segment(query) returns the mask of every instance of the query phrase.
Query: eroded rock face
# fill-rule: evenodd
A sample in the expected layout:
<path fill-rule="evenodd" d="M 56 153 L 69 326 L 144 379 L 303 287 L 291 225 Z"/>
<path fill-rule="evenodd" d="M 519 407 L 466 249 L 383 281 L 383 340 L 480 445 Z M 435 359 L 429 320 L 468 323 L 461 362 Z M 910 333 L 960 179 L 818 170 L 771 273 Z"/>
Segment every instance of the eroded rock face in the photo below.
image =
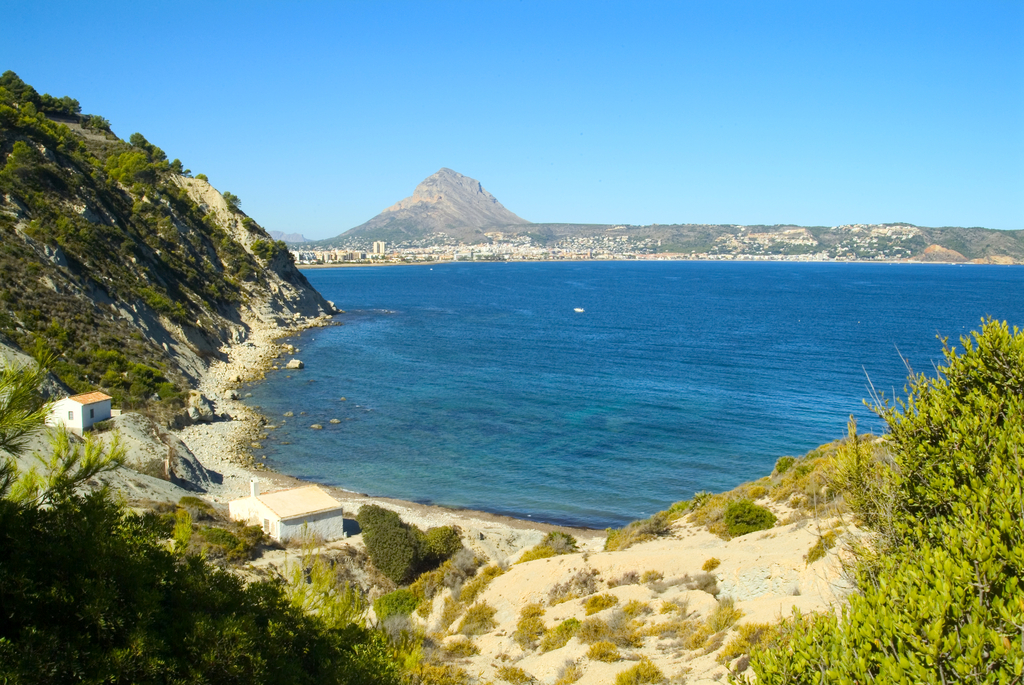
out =
<path fill-rule="evenodd" d="M 201 393 L 193 391 L 190 395 L 189 400 L 189 405 L 187 411 L 189 418 L 194 422 L 211 422 L 217 418 L 213 403 L 207 397 Z"/>
<path fill-rule="evenodd" d="M 211 485 L 211 475 L 181 440 L 162 429 L 151 419 L 143 415 L 130 412 L 111 418 L 112 429 L 98 435 L 99 439 L 109 445 L 117 435 L 126 452 L 126 467 L 145 475 L 169 481 L 185 489 L 203 492 Z"/>

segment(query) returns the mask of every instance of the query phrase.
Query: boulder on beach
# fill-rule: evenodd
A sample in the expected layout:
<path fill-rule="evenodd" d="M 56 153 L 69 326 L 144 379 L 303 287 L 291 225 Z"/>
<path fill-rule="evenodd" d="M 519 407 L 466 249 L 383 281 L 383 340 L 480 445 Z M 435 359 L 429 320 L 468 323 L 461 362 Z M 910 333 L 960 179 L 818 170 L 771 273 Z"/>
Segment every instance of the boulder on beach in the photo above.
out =
<path fill-rule="evenodd" d="M 304 364 L 301 360 L 295 359 L 291 359 L 287 364 L 285 368 L 290 369 L 304 369 Z"/>

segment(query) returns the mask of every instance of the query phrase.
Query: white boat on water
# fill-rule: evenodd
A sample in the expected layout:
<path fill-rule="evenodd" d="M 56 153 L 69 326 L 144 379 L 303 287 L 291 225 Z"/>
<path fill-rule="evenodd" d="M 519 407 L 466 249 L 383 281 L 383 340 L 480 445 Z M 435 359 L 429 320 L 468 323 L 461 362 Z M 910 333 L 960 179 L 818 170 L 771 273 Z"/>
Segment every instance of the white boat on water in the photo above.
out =
<path fill-rule="evenodd" d="M 579 307 L 575 308 L 574 307 L 574 311 L 578 313 L 583 313 L 585 310 L 582 308 L 577 308 Z"/>

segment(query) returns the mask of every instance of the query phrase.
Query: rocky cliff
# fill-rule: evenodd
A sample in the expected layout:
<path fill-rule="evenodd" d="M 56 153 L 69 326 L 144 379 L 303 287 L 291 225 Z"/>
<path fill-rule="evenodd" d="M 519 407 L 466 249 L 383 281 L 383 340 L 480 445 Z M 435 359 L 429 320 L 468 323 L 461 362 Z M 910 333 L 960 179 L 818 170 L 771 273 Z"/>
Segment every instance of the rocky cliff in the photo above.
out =
<path fill-rule="evenodd" d="M 53 371 L 69 391 L 103 390 L 125 407 L 179 407 L 211 360 L 221 356 L 224 344 L 246 340 L 253 325 L 290 325 L 333 314 L 334 306 L 322 298 L 295 267 L 284 244 L 275 241 L 241 209 L 238 197 L 217 191 L 202 174 L 195 177 L 137 132 L 128 143 L 115 137 L 104 118 L 81 114 L 76 100 L 40 95 L 10 71 L 0 76 L 0 337 L 0 342 L 40 359 L 50 357 Z"/>

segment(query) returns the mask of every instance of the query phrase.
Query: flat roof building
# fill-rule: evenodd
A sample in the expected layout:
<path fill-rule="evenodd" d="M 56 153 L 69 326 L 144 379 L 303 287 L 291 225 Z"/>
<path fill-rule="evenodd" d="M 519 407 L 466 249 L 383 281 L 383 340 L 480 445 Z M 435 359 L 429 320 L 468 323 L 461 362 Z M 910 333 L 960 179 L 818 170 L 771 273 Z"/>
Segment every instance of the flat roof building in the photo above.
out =
<path fill-rule="evenodd" d="M 318 486 L 311 485 L 263 494 L 259 493 L 259 483 L 253 478 L 250 482 L 250 496 L 229 501 L 229 514 L 232 519 L 246 522 L 250 525 L 259 525 L 269 537 L 282 542 L 300 536 L 303 526 L 308 526 L 308 531 L 327 541 L 345 537 L 343 525 L 343 509 L 341 504 Z"/>

